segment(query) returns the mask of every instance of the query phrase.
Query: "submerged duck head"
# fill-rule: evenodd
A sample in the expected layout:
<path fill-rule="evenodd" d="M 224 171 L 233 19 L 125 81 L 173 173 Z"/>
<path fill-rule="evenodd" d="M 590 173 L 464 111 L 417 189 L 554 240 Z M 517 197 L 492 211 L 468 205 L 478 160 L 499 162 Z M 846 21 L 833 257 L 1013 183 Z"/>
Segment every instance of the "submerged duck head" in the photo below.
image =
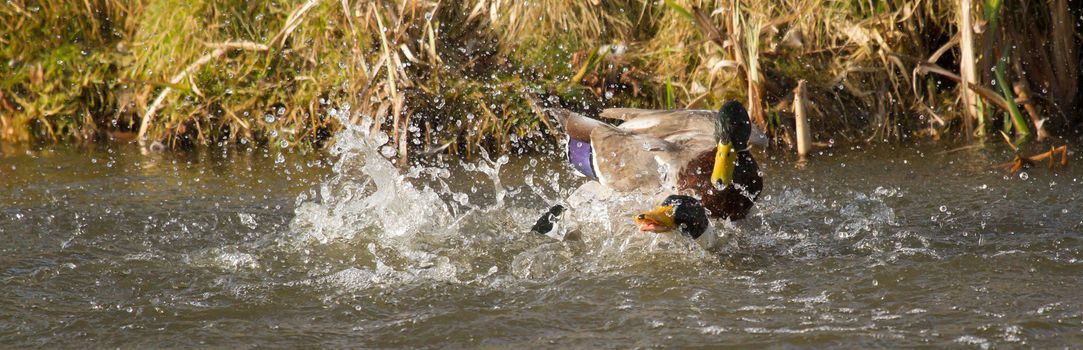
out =
<path fill-rule="evenodd" d="M 748 150 L 748 142 L 752 132 L 752 126 L 747 112 L 741 103 L 731 99 L 720 108 L 716 125 L 716 134 L 718 142 L 714 165 L 711 177 L 711 182 L 720 187 L 726 187 L 733 183 L 733 175 L 737 160 L 737 152 Z"/>
<path fill-rule="evenodd" d="M 709 224 L 705 210 L 700 201 L 692 197 L 683 195 L 670 195 L 658 206 L 654 210 L 636 215 L 634 221 L 638 224 L 641 231 L 654 232 L 665 232 L 678 231 L 693 238 L 697 238 L 705 232 Z"/>

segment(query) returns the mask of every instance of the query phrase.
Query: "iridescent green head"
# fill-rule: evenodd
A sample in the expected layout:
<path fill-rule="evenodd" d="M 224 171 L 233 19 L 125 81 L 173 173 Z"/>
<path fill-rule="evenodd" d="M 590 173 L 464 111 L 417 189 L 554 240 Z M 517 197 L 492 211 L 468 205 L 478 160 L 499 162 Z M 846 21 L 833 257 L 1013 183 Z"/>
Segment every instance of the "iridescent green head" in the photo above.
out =
<path fill-rule="evenodd" d="M 716 131 L 718 142 L 717 150 L 711 180 L 716 186 L 723 187 L 729 186 L 732 182 L 737 160 L 736 152 L 748 149 L 748 141 L 751 135 L 752 129 L 750 120 L 746 110 L 739 102 L 732 100 L 725 103 L 719 110 Z"/>
<path fill-rule="evenodd" d="M 748 148 L 748 141 L 752 132 L 751 122 L 748 114 L 744 106 L 739 102 L 735 100 L 730 100 L 721 107 L 718 113 L 718 122 L 716 131 L 720 144 L 731 143 L 733 147 L 738 150 L 742 150 Z"/>

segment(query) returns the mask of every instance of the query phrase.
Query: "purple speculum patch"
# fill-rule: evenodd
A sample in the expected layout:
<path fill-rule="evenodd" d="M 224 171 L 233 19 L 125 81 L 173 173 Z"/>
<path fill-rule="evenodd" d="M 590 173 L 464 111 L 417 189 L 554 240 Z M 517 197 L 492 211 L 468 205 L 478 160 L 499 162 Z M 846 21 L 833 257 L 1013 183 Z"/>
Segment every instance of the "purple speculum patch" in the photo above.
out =
<path fill-rule="evenodd" d="M 569 139 L 567 150 L 569 160 L 575 169 L 582 174 L 592 179 L 597 179 L 592 162 L 592 147 L 589 141 L 585 141 L 574 139 Z"/>

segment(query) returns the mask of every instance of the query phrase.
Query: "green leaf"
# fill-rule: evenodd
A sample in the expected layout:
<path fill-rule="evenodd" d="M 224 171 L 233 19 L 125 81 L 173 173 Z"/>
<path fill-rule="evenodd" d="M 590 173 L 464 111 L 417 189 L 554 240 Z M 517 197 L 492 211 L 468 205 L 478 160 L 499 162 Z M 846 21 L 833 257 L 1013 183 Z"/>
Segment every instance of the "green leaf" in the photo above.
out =
<path fill-rule="evenodd" d="M 667 77 L 666 82 L 666 96 L 665 105 L 666 109 L 675 109 L 675 95 L 673 86 L 671 78 Z"/>
<path fill-rule="evenodd" d="M 995 74 L 998 85 L 1009 107 L 1008 113 L 1009 113 L 1011 122 L 1015 128 L 1016 135 L 1018 139 L 1017 143 L 1022 143 L 1030 133 L 1029 128 L 1018 106 L 1015 102 L 1015 98 L 1011 89 L 1011 85 L 1006 76 L 1006 68 L 1008 61 L 1008 51 L 1006 48 L 1003 54 L 995 68 Z M 1006 121 L 1005 128 L 1006 130 L 1009 124 Z"/>
<path fill-rule="evenodd" d="M 690 20 L 694 20 L 694 16 L 693 16 L 692 12 L 677 4 L 672 0 L 665 0 L 665 4 L 673 10 Z"/>

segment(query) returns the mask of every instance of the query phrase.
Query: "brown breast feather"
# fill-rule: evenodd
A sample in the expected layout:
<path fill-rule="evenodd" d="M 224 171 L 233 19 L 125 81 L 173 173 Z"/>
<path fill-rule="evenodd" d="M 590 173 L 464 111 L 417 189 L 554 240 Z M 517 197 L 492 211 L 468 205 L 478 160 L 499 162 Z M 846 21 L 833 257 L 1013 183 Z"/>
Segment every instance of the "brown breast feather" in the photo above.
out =
<path fill-rule="evenodd" d="M 691 161 L 680 173 L 678 181 L 678 189 L 683 194 L 688 194 L 700 198 L 704 207 L 708 210 L 711 217 L 737 220 L 745 217 L 762 189 L 762 179 L 759 174 L 757 165 L 748 152 L 738 152 L 738 159 L 739 165 L 735 171 L 734 178 L 734 184 L 720 191 L 710 182 L 710 176 L 713 169 L 715 150 L 710 150 L 702 153 Z"/>

